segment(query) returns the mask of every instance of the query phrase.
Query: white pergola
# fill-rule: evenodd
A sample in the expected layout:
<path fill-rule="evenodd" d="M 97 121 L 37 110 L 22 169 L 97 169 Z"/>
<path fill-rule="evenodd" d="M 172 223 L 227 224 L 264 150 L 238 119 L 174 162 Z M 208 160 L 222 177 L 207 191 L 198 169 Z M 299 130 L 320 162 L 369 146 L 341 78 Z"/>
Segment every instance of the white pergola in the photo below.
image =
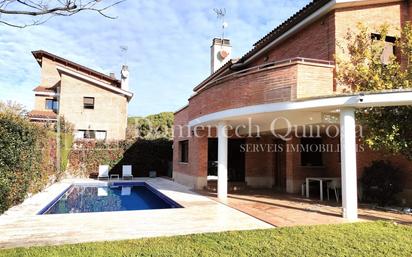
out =
<path fill-rule="evenodd" d="M 301 113 L 321 113 L 334 112 L 340 114 L 340 127 L 341 165 L 342 197 L 343 217 L 348 220 L 354 220 L 358 219 L 357 188 L 356 143 L 355 120 L 355 112 L 356 108 L 412 105 L 412 91 L 397 91 L 393 92 L 370 93 L 344 96 L 338 96 L 318 99 L 257 105 L 225 110 L 202 116 L 189 122 L 189 127 L 194 127 L 200 125 L 213 124 L 217 126 L 218 148 L 218 197 L 223 200 L 227 198 L 228 158 L 228 124 L 232 124 L 248 118 L 246 117 L 263 117 L 267 114 L 275 115 L 278 114 L 288 114 L 291 116 L 306 116 Z"/>

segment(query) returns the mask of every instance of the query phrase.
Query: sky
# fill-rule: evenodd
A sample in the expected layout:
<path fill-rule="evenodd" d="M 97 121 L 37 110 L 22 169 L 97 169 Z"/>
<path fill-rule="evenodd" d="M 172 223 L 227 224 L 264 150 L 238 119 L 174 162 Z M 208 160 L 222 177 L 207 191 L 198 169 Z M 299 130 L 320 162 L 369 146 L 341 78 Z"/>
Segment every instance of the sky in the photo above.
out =
<path fill-rule="evenodd" d="M 165 111 L 174 111 L 187 104 L 187 100 L 193 93 L 193 88 L 210 74 L 210 47 L 212 39 L 221 35 L 221 23 L 213 12 L 213 8 L 225 8 L 228 26 L 224 36 L 232 41 L 232 58 L 240 57 L 252 48 L 254 43 L 309 2 L 308 0 L 210 0 L 206 1 L 190 0 L 128 0 L 107 10 L 107 14 L 118 18 L 109 19 L 92 12 L 83 12 L 70 17 L 56 17 L 41 25 L 19 29 L 0 24 L 0 101 L 10 100 L 22 103 L 29 111 L 34 105 L 34 95 L 32 89 L 40 84 L 40 68 L 30 52 L 41 49 L 107 74 L 114 72 L 119 79 L 121 66 L 125 63 L 129 66 L 130 76 L 130 90 L 135 94 L 129 105 L 129 116 L 144 116 Z M 9 21 L 22 21 L 23 17 L 11 17 Z M 122 52 L 121 46 L 128 46 L 127 53 Z"/>

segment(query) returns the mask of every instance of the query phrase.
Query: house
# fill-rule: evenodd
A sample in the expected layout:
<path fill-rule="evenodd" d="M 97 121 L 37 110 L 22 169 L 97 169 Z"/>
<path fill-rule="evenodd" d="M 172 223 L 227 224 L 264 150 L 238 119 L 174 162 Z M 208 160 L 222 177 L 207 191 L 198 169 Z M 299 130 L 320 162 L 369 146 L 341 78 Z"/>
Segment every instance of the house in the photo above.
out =
<path fill-rule="evenodd" d="M 36 122 L 56 122 L 58 117 L 63 117 L 68 121 L 74 125 L 76 139 L 90 138 L 100 140 L 120 140 L 125 139 L 127 123 L 127 117 L 128 103 L 134 95 L 129 90 L 128 83 L 129 79 L 127 66 L 123 66 L 121 72 L 122 80 L 117 80 L 113 74 L 107 75 L 42 50 L 31 52 L 41 68 L 41 80 L 40 85 L 34 88 L 35 98 L 35 107 L 28 115 L 31 121 Z"/>
<path fill-rule="evenodd" d="M 370 165 L 373 160 L 389 159 L 405 172 L 405 189 L 400 197 L 407 202 L 412 202 L 412 163 L 403 156 L 388 156 L 384 153 L 371 151 L 358 145 L 359 135 L 355 134 L 355 109 L 361 107 L 407 105 L 412 105 L 412 93 L 406 90 L 401 92 L 385 92 L 362 95 L 351 93 L 346 86 L 336 83 L 334 55 L 345 55 L 338 45 L 343 44 L 348 29 L 355 29 L 358 21 L 373 29 L 384 23 L 391 25 L 388 36 L 396 36 L 401 25 L 410 20 L 412 13 L 411 1 L 379 0 L 374 1 L 326 0 L 314 0 L 254 44 L 253 48 L 239 59 L 228 59 L 231 43 L 226 39 L 214 39 L 211 47 L 212 57 L 218 60 L 212 60 L 212 74 L 194 88 L 194 93 L 188 100 L 188 105 L 175 112 L 173 176 L 176 181 L 196 189 L 203 189 L 209 184 L 208 176 L 218 174 L 217 188 L 218 198 L 227 198 L 228 181 L 242 183 L 254 188 L 271 188 L 290 193 L 300 193 L 307 177 L 342 177 L 342 192 L 343 216 L 348 219 L 357 219 L 357 184 L 365 167 Z M 312 145 L 324 145 L 331 148 L 327 150 L 304 151 L 299 148 Z M 318 129 L 319 136 L 307 136 L 307 128 Z M 340 131 L 342 136 L 333 132 Z"/>

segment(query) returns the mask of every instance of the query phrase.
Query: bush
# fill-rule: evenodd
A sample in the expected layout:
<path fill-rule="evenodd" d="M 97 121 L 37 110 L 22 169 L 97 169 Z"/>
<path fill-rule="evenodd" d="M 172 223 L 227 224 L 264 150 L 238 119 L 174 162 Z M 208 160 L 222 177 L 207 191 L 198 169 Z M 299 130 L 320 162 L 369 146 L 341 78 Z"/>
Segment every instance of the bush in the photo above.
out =
<path fill-rule="evenodd" d="M 397 168 L 393 166 L 390 162 L 382 161 L 374 161 L 371 166 L 365 168 L 361 182 L 363 187 L 364 199 L 367 201 L 375 202 L 383 206 L 389 204 L 396 202 L 395 195 L 403 190 L 403 181 L 401 176 L 402 172 Z"/>
<path fill-rule="evenodd" d="M 89 141 L 76 141 L 69 157 L 70 171 L 73 175 L 86 177 L 95 176 L 98 170 L 98 165 L 109 165 L 111 169 L 110 173 L 115 173 L 121 175 L 122 165 L 132 165 L 133 175 L 137 177 L 145 177 L 149 175 L 149 171 L 153 170 L 157 171 L 158 176 L 166 176 L 170 175 L 170 165 L 173 156 L 172 149 L 172 141 L 167 139 L 162 138 L 153 140 L 139 139 L 135 141 L 115 141 L 111 142 Z"/>
<path fill-rule="evenodd" d="M 53 134 L 46 128 L 29 123 L 27 120 L 11 112 L 0 112 L 0 210 L 0 214 L 12 206 L 22 202 L 29 192 L 36 192 L 42 189 L 49 181 L 49 177 L 55 174 L 55 158 L 56 146 Z"/>
<path fill-rule="evenodd" d="M 72 175 L 82 177 L 88 177 L 92 174 L 98 172 L 98 165 L 108 165 L 112 167 L 121 160 L 123 154 L 128 146 L 127 141 L 120 141 L 106 142 L 91 140 L 79 140 L 74 143 L 69 155 L 69 171 Z"/>
<path fill-rule="evenodd" d="M 111 173 L 116 173 L 120 175 L 122 171 L 122 165 L 133 165 L 133 175 L 137 177 L 145 177 L 149 176 L 149 171 L 156 171 L 158 176 L 171 176 L 171 164 L 173 156 L 172 141 L 164 138 L 160 138 L 152 140 L 143 139 L 139 139 L 134 142 L 127 149 L 123 154 L 122 158 L 112 169 Z"/>

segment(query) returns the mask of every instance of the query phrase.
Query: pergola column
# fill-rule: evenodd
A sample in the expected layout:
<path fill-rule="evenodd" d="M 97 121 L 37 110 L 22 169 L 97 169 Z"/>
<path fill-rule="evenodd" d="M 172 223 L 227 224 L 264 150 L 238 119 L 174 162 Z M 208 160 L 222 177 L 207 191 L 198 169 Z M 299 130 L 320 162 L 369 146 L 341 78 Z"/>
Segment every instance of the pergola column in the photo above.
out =
<path fill-rule="evenodd" d="M 218 148 L 218 183 L 217 188 L 218 198 L 223 200 L 227 198 L 228 178 L 228 137 L 227 132 L 228 132 L 226 124 L 224 122 L 220 122 L 217 126 Z"/>
<path fill-rule="evenodd" d="M 350 220 L 355 220 L 358 218 L 357 185 L 357 176 L 356 153 L 357 149 L 356 144 L 355 117 L 355 108 L 344 108 L 340 110 L 340 128 L 341 166 L 342 195 L 343 218 Z"/>

